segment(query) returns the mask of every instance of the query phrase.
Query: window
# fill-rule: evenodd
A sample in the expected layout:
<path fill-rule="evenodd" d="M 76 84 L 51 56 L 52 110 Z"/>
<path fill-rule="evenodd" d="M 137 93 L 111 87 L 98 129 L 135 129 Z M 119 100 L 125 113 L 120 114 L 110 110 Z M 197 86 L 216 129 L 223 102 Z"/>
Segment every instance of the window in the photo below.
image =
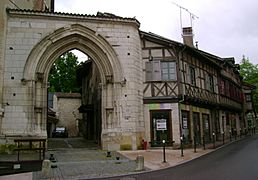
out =
<path fill-rule="evenodd" d="M 196 80 L 195 71 L 194 67 L 190 66 L 189 69 L 190 73 L 189 71 L 190 75 L 190 84 L 191 84 L 195 86 L 196 84 Z"/>
<path fill-rule="evenodd" d="M 249 101 L 250 103 L 251 99 L 251 95 L 250 94 L 246 94 L 245 97 L 246 97 L 246 101 Z"/>
<path fill-rule="evenodd" d="M 176 73 L 175 66 L 175 62 L 161 62 L 161 79 L 165 81 L 168 80 L 176 80 Z"/>
<path fill-rule="evenodd" d="M 214 92 L 214 80 L 212 75 L 208 74 L 206 77 L 206 89 L 210 91 Z"/>
<path fill-rule="evenodd" d="M 146 68 L 146 81 L 169 81 L 176 80 L 176 63 L 172 61 L 166 61 L 152 60 L 154 61 L 150 61 L 146 62 L 145 66 Z"/>
<path fill-rule="evenodd" d="M 225 95 L 225 82 L 226 81 L 222 80 L 220 82 L 220 93 L 224 95 Z"/>

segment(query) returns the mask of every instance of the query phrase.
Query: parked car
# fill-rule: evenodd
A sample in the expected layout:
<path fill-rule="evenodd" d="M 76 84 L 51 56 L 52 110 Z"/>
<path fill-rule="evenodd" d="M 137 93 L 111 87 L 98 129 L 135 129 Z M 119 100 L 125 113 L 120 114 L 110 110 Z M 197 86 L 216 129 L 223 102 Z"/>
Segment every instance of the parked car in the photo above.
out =
<path fill-rule="evenodd" d="M 52 137 L 55 138 L 59 137 L 63 138 L 67 138 L 68 136 L 68 132 L 66 128 L 64 127 L 56 127 L 52 133 Z"/>

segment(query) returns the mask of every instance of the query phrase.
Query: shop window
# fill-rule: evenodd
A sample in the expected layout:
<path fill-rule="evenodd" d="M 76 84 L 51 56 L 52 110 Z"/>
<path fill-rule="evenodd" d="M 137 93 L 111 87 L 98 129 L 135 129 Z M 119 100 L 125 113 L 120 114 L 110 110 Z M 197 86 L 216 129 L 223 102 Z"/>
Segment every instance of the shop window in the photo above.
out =
<path fill-rule="evenodd" d="M 172 141 L 171 122 L 171 111 L 169 110 L 152 110 L 154 111 L 150 111 L 151 121 L 151 145 L 154 146 L 162 146 L 162 142 L 164 139 L 167 143 L 172 145 Z"/>
<path fill-rule="evenodd" d="M 210 142 L 211 140 L 210 134 L 211 136 L 210 127 L 210 121 L 209 114 L 202 114 L 203 126 L 203 135 L 205 139 L 206 142 Z"/>
<path fill-rule="evenodd" d="M 190 126 L 189 111 L 181 111 L 182 115 L 182 134 L 184 138 L 185 143 L 189 143 L 191 138 L 190 134 L 191 130 Z"/>

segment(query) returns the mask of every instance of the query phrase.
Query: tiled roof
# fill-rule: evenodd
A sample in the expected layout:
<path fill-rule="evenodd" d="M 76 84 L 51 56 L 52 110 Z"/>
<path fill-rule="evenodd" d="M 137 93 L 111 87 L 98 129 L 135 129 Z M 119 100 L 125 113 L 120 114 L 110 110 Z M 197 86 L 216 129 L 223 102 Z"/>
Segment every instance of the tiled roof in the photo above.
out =
<path fill-rule="evenodd" d="M 180 42 L 175 41 L 161 36 L 154 33 L 149 32 L 149 33 L 142 31 L 140 31 L 140 35 L 143 37 L 147 37 L 147 39 L 149 38 L 154 39 L 158 42 L 160 42 L 169 46 L 172 45 L 176 45 L 182 47 L 184 47 L 193 52 L 207 59 L 216 64 L 219 62 L 223 62 L 224 60 L 224 58 L 219 57 L 215 55 L 209 53 L 198 49 L 193 47 L 191 47 Z"/>
<path fill-rule="evenodd" d="M 114 14 L 103 12 L 105 13 L 99 12 L 98 11 L 96 15 L 82 14 L 59 12 L 41 11 L 26 9 L 12 9 L 8 8 L 5 10 L 9 13 L 23 14 L 40 15 L 45 15 L 62 17 L 81 18 L 89 19 L 102 20 L 122 21 L 129 22 L 133 22 L 137 24 L 139 27 L 140 23 L 136 18 L 121 17 Z"/>

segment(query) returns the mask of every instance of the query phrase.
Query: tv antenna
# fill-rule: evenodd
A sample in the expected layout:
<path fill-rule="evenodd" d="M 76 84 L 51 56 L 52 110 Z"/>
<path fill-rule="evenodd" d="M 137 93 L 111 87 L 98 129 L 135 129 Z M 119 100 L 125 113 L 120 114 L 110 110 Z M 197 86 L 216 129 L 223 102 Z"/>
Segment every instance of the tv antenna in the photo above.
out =
<path fill-rule="evenodd" d="M 193 21 L 196 17 L 198 20 L 199 17 L 188 10 L 187 8 L 183 7 L 176 3 L 172 1 L 171 3 L 180 8 L 180 20 L 181 30 L 182 28 L 182 10 L 187 11 L 185 12 L 189 13 L 190 17 L 191 28 L 193 25 Z"/>

